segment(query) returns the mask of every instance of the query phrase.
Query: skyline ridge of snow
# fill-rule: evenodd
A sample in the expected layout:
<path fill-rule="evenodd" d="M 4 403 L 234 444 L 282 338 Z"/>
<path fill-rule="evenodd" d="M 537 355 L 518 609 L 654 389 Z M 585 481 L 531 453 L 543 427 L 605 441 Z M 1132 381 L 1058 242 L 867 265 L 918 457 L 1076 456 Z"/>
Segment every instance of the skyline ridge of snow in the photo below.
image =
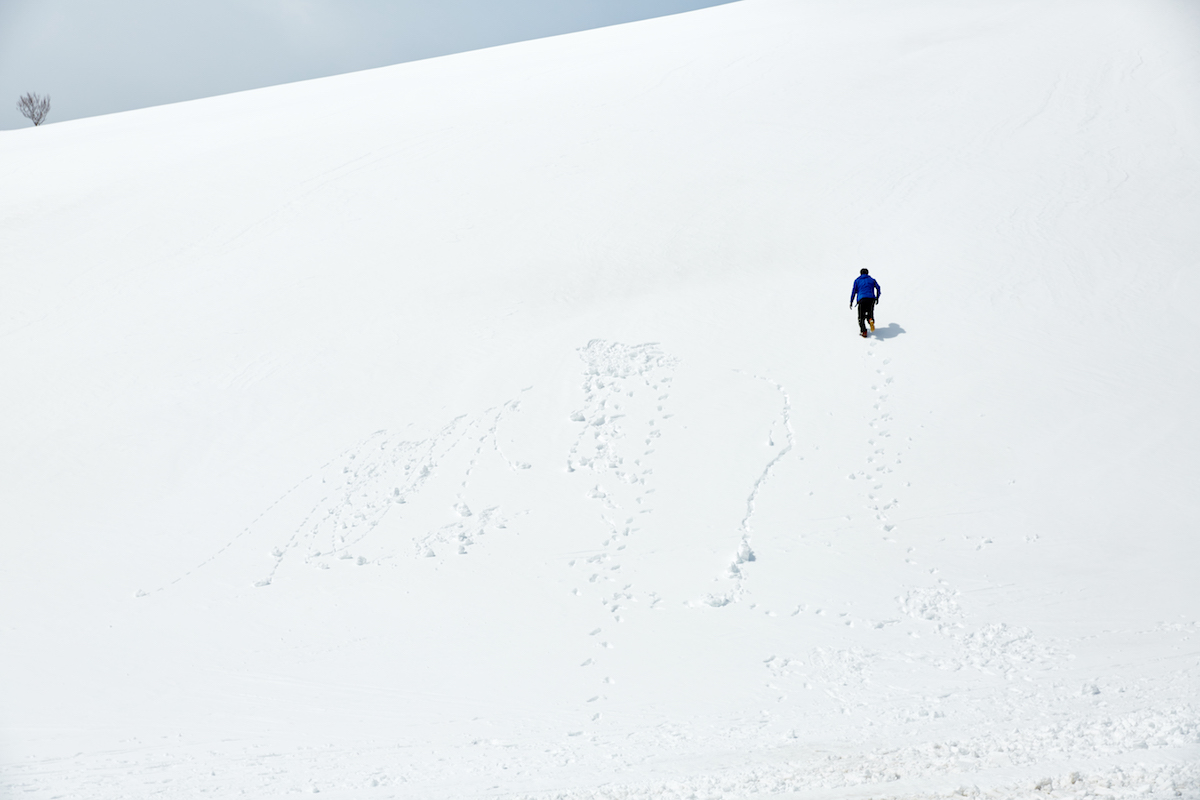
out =
<path fill-rule="evenodd" d="M 540 0 L 460 0 L 389 2 L 370 0 L 308 0 L 304 3 L 251 2 L 240 0 L 184 6 L 137 0 L 113 0 L 100 6 L 85 0 L 11 0 L 0 7 L 0 94 L 14 96 L 32 90 L 55 98 L 50 123 L 144 108 L 384 66 L 682 12 L 713 4 L 712 0 L 579 0 L 567 3 Z M 11 107 L 0 125 L 13 129 L 29 124 Z"/>

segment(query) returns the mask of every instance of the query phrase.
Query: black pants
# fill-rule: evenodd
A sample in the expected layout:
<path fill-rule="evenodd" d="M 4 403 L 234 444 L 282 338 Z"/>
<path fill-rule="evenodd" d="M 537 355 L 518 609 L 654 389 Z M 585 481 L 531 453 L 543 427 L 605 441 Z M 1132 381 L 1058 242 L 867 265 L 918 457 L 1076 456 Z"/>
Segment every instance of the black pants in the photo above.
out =
<path fill-rule="evenodd" d="M 858 301 L 858 323 L 860 328 L 860 332 L 866 332 L 866 322 L 874 323 L 873 312 L 875 302 L 875 298 L 863 298 Z"/>

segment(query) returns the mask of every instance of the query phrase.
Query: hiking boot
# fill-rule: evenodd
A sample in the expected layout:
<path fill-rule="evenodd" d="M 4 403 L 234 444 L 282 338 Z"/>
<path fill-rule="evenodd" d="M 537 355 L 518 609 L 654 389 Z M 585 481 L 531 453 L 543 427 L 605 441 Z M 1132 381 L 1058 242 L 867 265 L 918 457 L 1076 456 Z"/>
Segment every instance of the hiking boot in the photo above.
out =
<path fill-rule="evenodd" d="M 875 324 L 874 320 L 869 320 L 870 329 L 871 333 L 875 331 Z"/>

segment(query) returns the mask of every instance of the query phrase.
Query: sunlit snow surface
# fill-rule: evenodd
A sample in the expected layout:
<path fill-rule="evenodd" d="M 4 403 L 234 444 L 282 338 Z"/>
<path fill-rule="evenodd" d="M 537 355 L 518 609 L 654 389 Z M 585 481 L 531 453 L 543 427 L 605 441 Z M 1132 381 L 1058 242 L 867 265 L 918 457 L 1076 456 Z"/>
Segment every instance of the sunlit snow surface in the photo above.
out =
<path fill-rule="evenodd" d="M 279 797 L 318 790 L 326 798 L 1200 797 L 1200 505 L 1194 303 L 1200 233 L 1200 31 L 1195 5 L 1182 2 L 744 2 L 687 15 L 197 102 L 0 134 L 0 373 L 5 377 L 0 433 L 0 793 L 9 798 Z M 874 336 L 861 340 L 847 296 L 863 265 L 884 287 Z"/>

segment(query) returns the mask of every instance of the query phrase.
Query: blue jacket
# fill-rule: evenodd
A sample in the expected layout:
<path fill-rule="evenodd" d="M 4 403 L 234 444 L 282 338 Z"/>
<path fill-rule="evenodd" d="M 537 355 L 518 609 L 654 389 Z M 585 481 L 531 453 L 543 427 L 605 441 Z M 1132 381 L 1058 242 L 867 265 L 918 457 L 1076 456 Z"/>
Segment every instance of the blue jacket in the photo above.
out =
<path fill-rule="evenodd" d="M 881 294 L 881 290 L 879 285 L 870 275 L 860 275 L 854 282 L 850 299 L 851 304 L 855 303 L 856 297 L 860 299 L 872 298 L 877 299 Z"/>

